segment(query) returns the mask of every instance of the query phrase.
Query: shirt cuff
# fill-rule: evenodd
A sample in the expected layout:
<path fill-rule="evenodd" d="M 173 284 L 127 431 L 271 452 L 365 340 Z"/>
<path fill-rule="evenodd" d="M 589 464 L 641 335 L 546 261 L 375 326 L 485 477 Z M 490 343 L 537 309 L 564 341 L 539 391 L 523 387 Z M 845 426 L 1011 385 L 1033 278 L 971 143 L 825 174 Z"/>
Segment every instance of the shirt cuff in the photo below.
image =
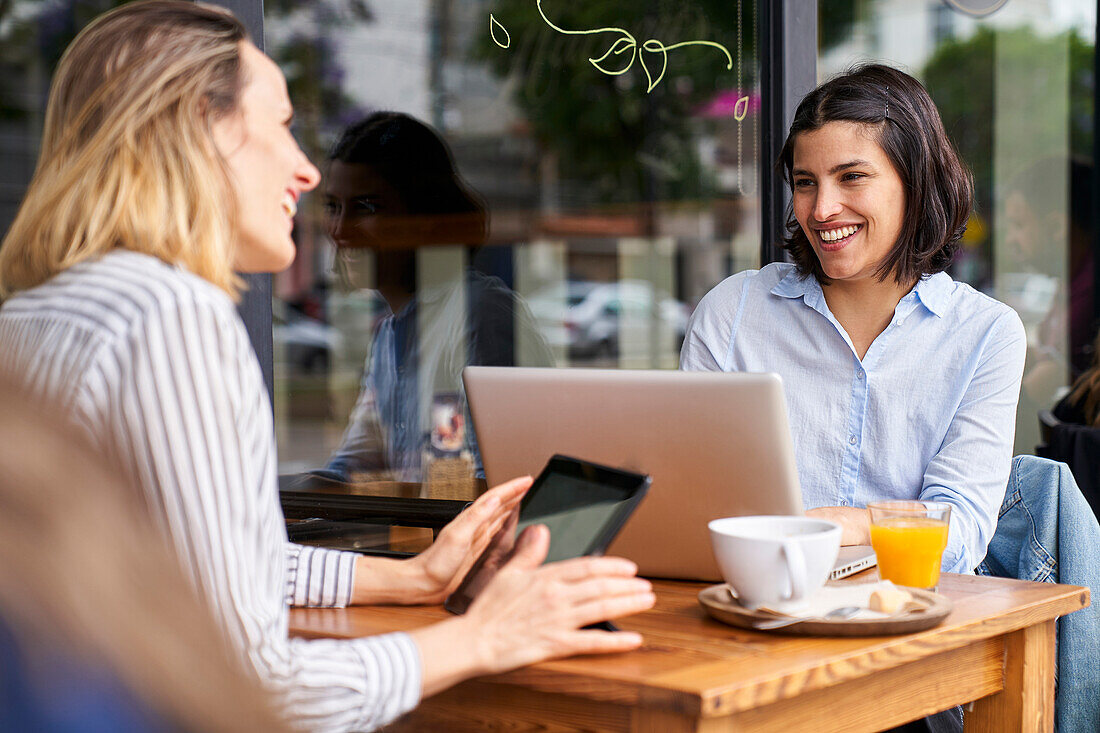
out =
<path fill-rule="evenodd" d="M 943 572 L 966 574 L 973 574 L 974 568 L 980 563 L 982 559 L 974 560 L 971 567 L 969 558 L 974 554 L 969 552 L 964 539 L 959 535 L 953 522 L 949 527 L 949 537 L 947 545 L 944 551 L 941 566 Z"/>
<path fill-rule="evenodd" d="M 292 606 L 327 607 L 344 607 L 350 604 L 352 596 L 355 564 L 359 554 L 287 543 L 287 577 L 286 602 Z"/>
<path fill-rule="evenodd" d="M 411 636 L 403 632 L 398 632 L 353 640 L 367 670 L 369 679 L 378 680 L 372 691 L 377 697 L 365 701 L 362 710 L 362 722 L 366 730 L 385 725 L 415 708 L 421 700 L 422 670 L 419 648 Z"/>

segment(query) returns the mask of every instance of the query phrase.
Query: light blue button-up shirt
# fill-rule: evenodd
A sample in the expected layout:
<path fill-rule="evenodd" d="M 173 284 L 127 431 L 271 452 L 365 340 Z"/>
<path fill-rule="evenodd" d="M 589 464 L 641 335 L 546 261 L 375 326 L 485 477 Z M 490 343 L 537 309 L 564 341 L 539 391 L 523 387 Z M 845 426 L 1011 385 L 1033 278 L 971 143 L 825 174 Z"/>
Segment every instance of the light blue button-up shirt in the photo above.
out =
<path fill-rule="evenodd" d="M 828 308 L 820 285 L 812 276 L 802 279 L 792 263 L 773 263 L 758 271 L 745 271 L 727 278 L 702 299 L 692 316 L 681 354 L 682 370 L 776 372 L 783 378 L 804 506 L 862 506 L 877 499 L 920 499 L 950 502 L 952 514 L 943 570 L 968 573 L 982 560 L 995 528 L 1011 465 L 1016 410 L 1027 344 L 1022 322 L 1011 308 L 942 273 L 925 277 L 899 303 L 890 323 L 859 360 L 849 337 Z"/>

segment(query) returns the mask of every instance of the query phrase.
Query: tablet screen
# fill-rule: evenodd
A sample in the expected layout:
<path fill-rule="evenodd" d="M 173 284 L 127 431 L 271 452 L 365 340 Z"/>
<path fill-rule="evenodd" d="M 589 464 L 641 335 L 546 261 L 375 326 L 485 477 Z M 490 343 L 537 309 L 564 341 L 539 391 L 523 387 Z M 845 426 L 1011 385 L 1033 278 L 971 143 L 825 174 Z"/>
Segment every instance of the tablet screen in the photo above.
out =
<path fill-rule="evenodd" d="M 550 545 L 546 563 L 593 554 L 601 554 L 614 538 L 642 497 L 649 484 L 649 477 L 561 456 L 555 456 L 535 481 L 520 505 L 518 522 L 502 531 L 517 535 L 530 525 L 545 524 L 550 532 Z M 445 607 L 455 613 L 462 613 L 476 594 L 489 580 L 503 558 L 492 561 L 490 556 L 511 545 L 511 537 L 498 538 L 472 568 L 458 589 L 447 601 Z"/>
<path fill-rule="evenodd" d="M 581 556 L 596 551 L 594 544 L 622 506 L 634 494 L 630 490 L 598 482 L 597 477 L 550 473 L 537 491 L 525 497 L 516 531 L 521 532 L 525 527 L 544 523 L 550 531 L 550 547 L 546 563 Z"/>

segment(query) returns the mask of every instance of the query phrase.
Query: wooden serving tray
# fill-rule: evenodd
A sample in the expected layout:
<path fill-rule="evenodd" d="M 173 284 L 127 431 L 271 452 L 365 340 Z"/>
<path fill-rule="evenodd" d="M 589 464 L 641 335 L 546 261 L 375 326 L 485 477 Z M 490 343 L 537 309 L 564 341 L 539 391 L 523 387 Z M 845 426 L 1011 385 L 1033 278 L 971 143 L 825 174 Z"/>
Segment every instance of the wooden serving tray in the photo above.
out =
<path fill-rule="evenodd" d="M 883 618 L 873 619 L 845 619 L 839 620 L 809 619 L 771 630 L 774 633 L 817 636 L 874 636 L 910 633 L 931 628 L 941 623 L 951 611 L 952 605 L 950 599 L 931 591 L 912 588 L 905 588 L 923 608 L 908 611 Z M 711 618 L 735 626 L 755 630 L 757 624 L 782 618 L 772 613 L 747 610 L 733 600 L 725 583 L 704 588 L 698 595 L 699 602 Z"/>

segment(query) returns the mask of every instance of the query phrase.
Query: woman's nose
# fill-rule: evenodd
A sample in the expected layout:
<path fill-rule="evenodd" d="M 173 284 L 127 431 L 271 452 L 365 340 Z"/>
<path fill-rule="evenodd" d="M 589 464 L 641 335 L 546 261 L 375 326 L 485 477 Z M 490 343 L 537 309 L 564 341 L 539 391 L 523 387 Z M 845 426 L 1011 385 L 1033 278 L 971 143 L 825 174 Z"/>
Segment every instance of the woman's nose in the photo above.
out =
<path fill-rule="evenodd" d="M 346 238 L 346 215 L 342 208 L 338 213 L 330 213 L 326 216 L 328 232 L 331 238 L 335 241 L 339 241 Z"/>
<path fill-rule="evenodd" d="M 299 151 L 301 160 L 298 168 L 296 172 L 296 177 L 302 191 L 309 191 L 315 188 L 319 183 L 321 179 L 320 171 L 309 160 L 303 152 Z"/>
<path fill-rule="evenodd" d="M 840 199 L 830 187 L 824 186 L 819 186 L 814 204 L 813 215 L 815 220 L 823 222 L 835 216 L 841 212 L 843 208 Z"/>

